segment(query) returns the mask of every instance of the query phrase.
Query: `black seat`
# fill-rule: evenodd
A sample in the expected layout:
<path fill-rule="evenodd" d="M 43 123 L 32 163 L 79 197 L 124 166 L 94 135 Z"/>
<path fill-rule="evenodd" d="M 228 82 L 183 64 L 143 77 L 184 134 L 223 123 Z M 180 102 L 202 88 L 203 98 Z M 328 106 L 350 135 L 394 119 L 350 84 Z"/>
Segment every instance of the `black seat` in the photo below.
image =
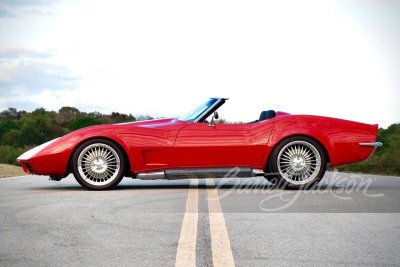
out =
<path fill-rule="evenodd" d="M 246 123 L 246 124 L 250 124 L 261 121 L 275 117 L 276 117 L 276 112 L 273 110 L 269 110 L 267 111 L 262 111 L 260 115 L 259 120 L 254 121 Z"/>
<path fill-rule="evenodd" d="M 273 110 L 269 110 L 265 111 L 262 111 L 260 115 L 259 120 L 260 121 L 268 119 L 275 117 L 276 117 L 276 112 Z"/>

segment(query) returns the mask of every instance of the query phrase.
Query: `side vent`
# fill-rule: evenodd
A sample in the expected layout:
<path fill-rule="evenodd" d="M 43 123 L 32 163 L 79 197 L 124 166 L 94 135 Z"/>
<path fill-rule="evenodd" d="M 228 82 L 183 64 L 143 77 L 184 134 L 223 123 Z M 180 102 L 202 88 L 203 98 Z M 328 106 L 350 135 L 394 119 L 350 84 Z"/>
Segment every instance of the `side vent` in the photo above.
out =
<path fill-rule="evenodd" d="M 34 175 L 34 170 L 31 164 L 29 163 L 24 163 L 26 167 L 32 175 L 33 173 Z"/>

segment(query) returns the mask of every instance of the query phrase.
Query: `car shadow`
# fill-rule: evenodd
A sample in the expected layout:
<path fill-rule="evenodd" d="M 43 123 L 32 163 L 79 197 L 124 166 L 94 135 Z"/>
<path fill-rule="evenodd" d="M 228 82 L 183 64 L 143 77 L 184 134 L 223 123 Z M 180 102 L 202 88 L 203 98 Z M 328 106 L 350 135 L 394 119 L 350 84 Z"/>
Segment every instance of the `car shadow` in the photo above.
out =
<path fill-rule="evenodd" d="M 183 182 L 177 182 L 175 179 L 171 184 L 164 180 L 160 180 L 159 182 L 153 181 L 150 182 L 146 181 L 137 181 L 133 184 L 123 183 L 112 189 L 102 191 L 140 190 L 165 190 L 198 188 L 199 189 L 209 189 L 234 190 L 267 190 L 278 191 L 282 190 L 291 191 L 299 191 L 296 189 L 289 189 L 287 188 L 283 189 L 278 186 L 268 182 L 252 182 L 250 181 L 238 183 L 231 182 L 219 183 L 217 179 L 215 184 L 207 184 L 205 179 L 200 179 L 197 184 L 192 184 L 187 181 L 189 180 L 180 180 Z M 37 190 L 68 191 L 91 191 L 78 184 L 54 184 L 53 186 L 39 187 L 33 187 L 29 189 Z M 342 187 L 323 184 L 303 191 L 329 190 L 335 190 L 342 189 Z"/>

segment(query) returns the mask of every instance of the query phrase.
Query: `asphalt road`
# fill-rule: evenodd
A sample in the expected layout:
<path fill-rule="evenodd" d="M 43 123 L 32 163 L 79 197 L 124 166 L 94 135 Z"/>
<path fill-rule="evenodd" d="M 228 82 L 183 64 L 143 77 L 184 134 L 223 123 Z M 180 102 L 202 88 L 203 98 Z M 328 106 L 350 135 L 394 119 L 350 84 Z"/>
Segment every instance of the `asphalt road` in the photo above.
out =
<path fill-rule="evenodd" d="M 179 180 L 171 181 L 162 180 L 146 181 L 125 178 L 116 190 L 95 192 L 84 189 L 70 176 L 60 182 L 48 181 L 48 177 L 28 176 L 0 180 L 0 266 L 188 266 L 192 265 L 203 266 L 221 265 L 252 266 L 286 265 L 307 266 L 400 266 L 400 177 L 367 176 L 328 172 L 319 187 L 306 191 L 284 190 L 273 188 L 264 178 Z"/>

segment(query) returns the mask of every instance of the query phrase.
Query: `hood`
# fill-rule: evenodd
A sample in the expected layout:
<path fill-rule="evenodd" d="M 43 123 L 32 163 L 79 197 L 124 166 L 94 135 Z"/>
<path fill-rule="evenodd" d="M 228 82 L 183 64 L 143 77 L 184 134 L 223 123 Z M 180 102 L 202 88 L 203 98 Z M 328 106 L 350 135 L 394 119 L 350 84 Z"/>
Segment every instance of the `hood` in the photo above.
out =
<path fill-rule="evenodd" d="M 176 120 L 173 118 L 167 118 L 165 119 L 160 119 L 150 120 L 142 121 L 130 122 L 124 123 L 112 124 L 115 125 L 123 125 L 140 126 L 145 126 L 147 127 L 153 125 L 157 125 L 161 124 L 170 123 Z"/>

